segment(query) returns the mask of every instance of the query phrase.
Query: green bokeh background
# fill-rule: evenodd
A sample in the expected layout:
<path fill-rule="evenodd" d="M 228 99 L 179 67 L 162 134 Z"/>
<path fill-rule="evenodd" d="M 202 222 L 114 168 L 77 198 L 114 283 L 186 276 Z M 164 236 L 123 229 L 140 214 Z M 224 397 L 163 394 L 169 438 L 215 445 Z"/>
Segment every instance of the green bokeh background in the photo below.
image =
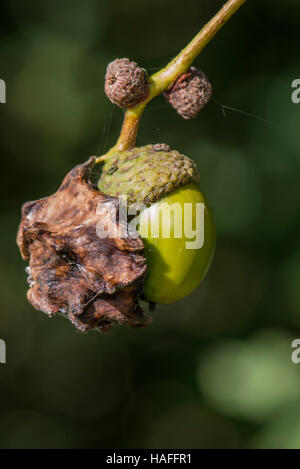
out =
<path fill-rule="evenodd" d="M 152 102 L 144 115 L 137 144 L 165 142 L 196 160 L 201 173 L 201 185 L 215 213 L 218 237 L 214 263 L 202 286 L 188 298 L 176 304 L 157 308 L 152 326 L 139 331 L 116 327 L 106 335 L 96 333 L 80 334 L 63 318 L 50 319 L 27 304 L 25 266 L 16 248 L 15 239 L 22 203 L 54 192 L 67 171 L 93 154 L 101 154 L 116 141 L 122 119 L 122 111 L 110 104 L 103 92 L 103 78 L 107 63 L 117 57 L 129 56 L 151 72 L 161 67 L 186 44 L 223 2 L 219 0 L 86 1 L 68 0 L 47 2 L 11 0 L 0 2 L 0 77 L 7 83 L 7 104 L 0 105 L 1 186 L 0 275 L 0 337 L 7 342 L 7 365 L 0 365 L 0 448 L 300 448 L 300 366 L 291 362 L 291 340 L 300 337 L 300 247 L 299 243 L 300 209 L 300 106 L 291 103 L 291 81 L 299 76 L 300 3 L 293 0 L 249 0 L 199 57 L 195 63 L 208 74 L 214 89 L 214 99 L 194 121 L 183 121 L 160 97 Z"/>

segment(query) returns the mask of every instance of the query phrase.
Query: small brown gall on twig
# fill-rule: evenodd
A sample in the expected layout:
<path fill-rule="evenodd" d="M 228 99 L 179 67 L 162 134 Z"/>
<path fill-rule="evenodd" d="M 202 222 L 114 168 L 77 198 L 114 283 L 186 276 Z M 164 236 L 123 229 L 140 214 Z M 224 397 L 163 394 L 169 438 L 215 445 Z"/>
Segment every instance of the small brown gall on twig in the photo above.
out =
<path fill-rule="evenodd" d="M 96 157 L 91 157 L 87 162 L 76 167 L 68 173 L 58 191 L 49 197 L 25 203 L 22 209 L 22 217 L 18 232 L 17 242 L 23 258 L 30 262 L 27 268 L 29 288 L 27 295 L 30 302 L 35 308 L 44 312 L 50 317 L 60 314 L 68 318 L 79 330 L 84 332 L 94 328 L 103 331 L 109 330 L 113 324 L 124 324 L 134 327 L 142 327 L 151 322 L 149 317 L 144 314 L 139 304 L 139 298 L 142 292 L 142 285 L 147 266 L 143 251 L 144 245 L 139 236 L 128 229 L 127 222 L 120 221 L 118 199 L 104 194 L 92 187 L 90 177 Z M 106 237 L 99 237 L 99 228 L 108 232 Z M 116 210 L 106 210 L 107 204 Z"/>
<path fill-rule="evenodd" d="M 175 82 L 171 86 L 171 88 L 163 93 L 165 98 L 170 105 L 176 110 L 179 115 L 185 119 L 194 119 L 209 101 L 212 95 L 212 87 L 206 75 L 201 71 L 194 67 L 190 67 L 188 72 L 179 76 Z"/>
<path fill-rule="evenodd" d="M 148 95 L 148 88 L 147 75 L 146 71 L 138 66 L 135 62 L 131 61 L 127 58 L 117 59 L 108 64 L 105 79 L 105 93 L 112 103 L 116 104 L 121 108 L 129 108 L 141 102 Z"/>

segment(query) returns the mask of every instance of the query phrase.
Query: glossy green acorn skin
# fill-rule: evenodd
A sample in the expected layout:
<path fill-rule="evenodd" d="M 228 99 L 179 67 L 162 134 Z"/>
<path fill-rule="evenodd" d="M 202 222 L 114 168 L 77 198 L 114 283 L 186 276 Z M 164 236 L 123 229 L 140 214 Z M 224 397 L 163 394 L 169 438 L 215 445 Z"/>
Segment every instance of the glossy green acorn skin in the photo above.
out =
<path fill-rule="evenodd" d="M 145 245 L 145 255 L 147 259 L 148 273 L 143 286 L 145 299 L 151 302 L 163 304 L 173 303 L 187 296 L 201 283 L 209 268 L 213 257 L 215 246 L 215 228 L 212 213 L 198 185 L 192 182 L 177 189 L 149 207 L 144 211 L 137 229 Z M 192 241 L 184 235 L 184 225 L 192 226 L 188 224 L 193 222 L 193 230 L 196 226 L 196 203 L 204 203 L 204 242 L 202 247 L 195 249 L 187 249 L 186 243 Z M 169 212 L 162 211 L 162 204 L 167 204 L 170 208 L 171 204 L 178 204 L 182 209 L 182 220 L 175 215 L 171 221 L 170 238 L 163 237 L 163 229 L 168 217 L 162 215 Z M 182 223 L 182 237 L 178 238 L 173 223 Z M 189 213 L 183 210 L 186 203 L 192 204 L 192 209 Z M 200 228 L 203 229 L 203 223 Z M 165 230 L 168 231 L 168 225 Z"/>

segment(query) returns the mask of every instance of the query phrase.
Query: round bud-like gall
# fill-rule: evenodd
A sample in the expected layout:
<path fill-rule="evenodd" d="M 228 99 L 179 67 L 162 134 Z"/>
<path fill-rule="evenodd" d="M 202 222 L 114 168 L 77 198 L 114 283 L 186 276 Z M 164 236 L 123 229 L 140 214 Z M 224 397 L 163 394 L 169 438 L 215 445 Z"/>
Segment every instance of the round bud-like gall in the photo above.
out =
<path fill-rule="evenodd" d="M 139 67 L 135 62 L 131 61 L 127 58 L 117 59 L 108 64 L 105 79 L 105 92 L 110 101 L 122 108 L 129 108 L 137 104 L 144 99 L 148 91 L 147 74 L 145 70 Z"/>
<path fill-rule="evenodd" d="M 179 76 L 170 89 L 164 92 L 164 96 L 171 106 L 176 110 L 179 115 L 185 119 L 194 119 L 209 101 L 212 95 L 212 87 L 206 75 L 201 71 L 194 67 L 191 67 L 188 72 Z"/>

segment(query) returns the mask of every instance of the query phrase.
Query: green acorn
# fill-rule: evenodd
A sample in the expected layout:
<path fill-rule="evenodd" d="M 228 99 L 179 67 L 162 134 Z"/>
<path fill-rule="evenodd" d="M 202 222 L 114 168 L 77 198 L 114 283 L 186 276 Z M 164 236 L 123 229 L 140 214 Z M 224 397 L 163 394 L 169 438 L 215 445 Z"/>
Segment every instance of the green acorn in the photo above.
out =
<path fill-rule="evenodd" d="M 103 166 L 101 176 L 98 183 L 98 187 L 103 193 L 113 196 L 127 196 L 127 202 L 129 206 L 136 204 L 144 204 L 144 208 L 140 216 L 137 230 L 144 242 L 148 268 L 148 272 L 143 286 L 145 299 L 150 302 L 166 304 L 174 302 L 188 295 L 199 285 L 209 268 L 213 255 L 215 243 L 215 230 L 211 211 L 198 185 L 199 179 L 199 173 L 195 162 L 164 144 L 156 144 L 115 152 L 108 157 Z M 193 233 L 196 238 L 203 236 L 203 245 L 190 249 L 191 237 L 186 231 L 187 226 L 193 229 Z M 199 204 L 204 206 L 204 215 L 200 225 L 197 220 Z M 186 205 L 190 205 L 190 210 L 185 210 Z"/>

